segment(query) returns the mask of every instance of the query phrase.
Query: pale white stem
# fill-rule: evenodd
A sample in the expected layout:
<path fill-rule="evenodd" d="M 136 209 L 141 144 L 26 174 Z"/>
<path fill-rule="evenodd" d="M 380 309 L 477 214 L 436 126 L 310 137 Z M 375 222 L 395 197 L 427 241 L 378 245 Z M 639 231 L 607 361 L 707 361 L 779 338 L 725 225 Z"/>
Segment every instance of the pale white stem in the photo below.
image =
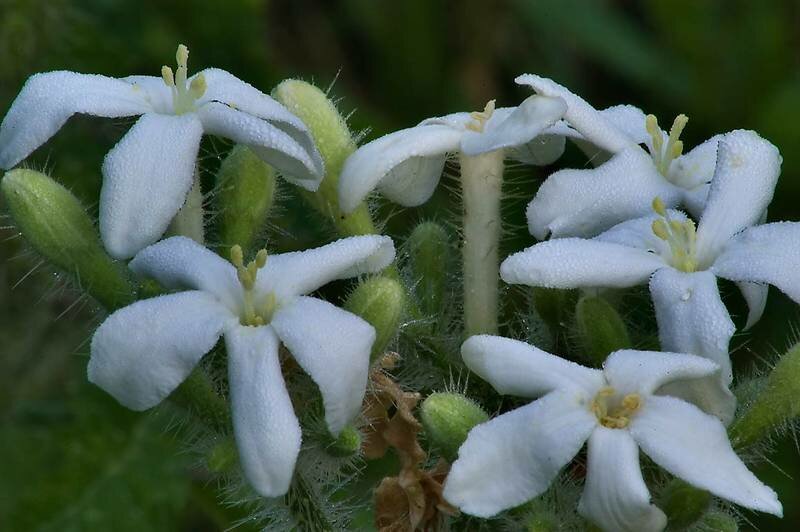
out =
<path fill-rule="evenodd" d="M 498 249 L 501 230 L 501 219 L 500 215 L 501 193 L 504 165 L 504 150 L 498 150 L 476 156 L 460 155 L 461 177 L 463 196 L 463 237 L 464 312 L 465 335 L 469 336 L 483 333 L 492 334 L 497 332 L 499 265 Z"/>
<path fill-rule="evenodd" d="M 193 185 L 188 194 L 185 202 L 183 206 L 175 216 L 169 226 L 167 234 L 171 236 L 179 235 L 188 237 L 200 244 L 204 244 L 203 197 L 198 174 L 196 173 Z"/>

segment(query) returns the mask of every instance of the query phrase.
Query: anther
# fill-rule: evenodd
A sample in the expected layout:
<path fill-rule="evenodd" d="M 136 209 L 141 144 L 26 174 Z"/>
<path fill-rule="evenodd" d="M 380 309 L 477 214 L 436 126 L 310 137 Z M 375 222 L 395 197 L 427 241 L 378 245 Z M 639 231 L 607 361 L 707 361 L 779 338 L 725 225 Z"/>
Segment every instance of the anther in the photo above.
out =
<path fill-rule="evenodd" d="M 164 65 L 161 70 L 162 78 L 168 87 L 174 87 L 175 85 L 174 77 L 172 69 L 168 66 Z"/>

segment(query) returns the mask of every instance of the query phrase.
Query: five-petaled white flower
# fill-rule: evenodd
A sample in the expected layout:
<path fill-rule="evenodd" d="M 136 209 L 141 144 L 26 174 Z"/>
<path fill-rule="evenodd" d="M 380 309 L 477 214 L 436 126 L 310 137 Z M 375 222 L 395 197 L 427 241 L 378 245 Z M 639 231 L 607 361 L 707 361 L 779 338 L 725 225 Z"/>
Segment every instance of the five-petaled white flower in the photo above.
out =
<path fill-rule="evenodd" d="M 581 98 L 549 79 L 529 74 L 517 77 L 516 83 L 530 86 L 541 95 L 562 98 L 567 104 L 565 119 L 546 132 L 574 138 L 581 146 L 596 150 L 592 157 L 603 162 L 597 168 L 581 170 L 568 169 L 557 171 L 547 178 L 528 207 L 528 221 L 530 232 L 538 238 L 575 236 L 590 237 L 620 222 L 646 214 L 649 202 L 658 195 L 669 208 L 683 203 L 695 217 L 701 214 L 713 173 L 719 135 L 714 136 L 687 153 L 683 154 L 683 143 L 679 138 L 688 118 L 678 115 L 669 132 L 662 131 L 653 115 L 645 116 L 640 109 L 627 104 L 598 111 Z M 597 150 L 611 154 L 608 162 Z M 639 144 L 647 145 L 646 152 Z"/>
<path fill-rule="evenodd" d="M 163 66 L 162 77 L 134 76 L 119 79 L 64 71 L 36 74 L 28 80 L 0 126 L 0 168 L 10 169 L 44 143 L 76 112 L 111 118 L 142 115 L 133 127 L 107 155 L 102 166 L 103 182 L 100 199 L 100 231 L 107 250 L 116 258 L 128 258 L 160 237 L 183 204 L 192 185 L 201 137 L 204 133 L 222 136 L 252 147 L 258 155 L 281 171 L 286 179 L 306 189 L 316 190 L 323 175 L 323 164 L 306 126 L 294 115 L 270 97 L 225 71 L 211 68 L 187 78 L 188 49 L 181 44 L 177 53 L 177 72 Z"/>
<path fill-rule="evenodd" d="M 470 337 L 462 346 L 463 359 L 469 368 L 487 381 L 500 393 L 540 399 L 472 428 L 448 475 L 443 496 L 467 513 L 486 518 L 540 495 L 588 441 L 587 476 L 578 512 L 609 532 L 646 532 L 663 530 L 667 522 L 664 513 L 653 505 L 639 465 L 639 449 L 665 470 L 690 484 L 745 507 L 782 516 L 782 507 L 774 491 L 759 481 L 733 451 L 722 422 L 688 402 L 659 392 L 670 381 L 707 377 L 718 371 L 718 366 L 707 359 L 686 354 L 623 350 L 610 354 L 601 370 L 584 367 L 540 350 L 525 343 L 501 337 L 484 335 Z"/>
<path fill-rule="evenodd" d="M 362 236 L 343 239 L 313 250 L 267 256 L 260 251 L 255 260 L 245 266 L 238 248 L 232 252 L 233 265 L 186 237 L 170 237 L 139 252 L 129 265 L 140 276 L 151 277 L 167 288 L 189 290 L 142 300 L 115 312 L 99 327 L 92 340 L 88 379 L 114 396 L 120 403 L 134 410 L 145 410 L 159 403 L 184 380 L 223 334 L 228 357 L 228 379 L 234 432 L 244 473 L 255 490 L 265 496 L 279 496 L 288 490 L 301 442 L 301 431 L 282 377 L 278 346 L 281 342 L 319 387 L 323 400 L 327 427 L 336 436 L 359 411 L 366 386 L 370 351 L 376 335 L 373 327 L 360 318 L 320 299 L 302 296 L 331 281 L 380 270 L 394 259 L 394 245 L 386 236 Z"/>
<path fill-rule="evenodd" d="M 541 132 L 556 123 L 564 114 L 566 106 L 560 98 L 531 96 L 514 108 L 494 108 L 494 101 L 489 102 L 483 112 L 470 113 L 462 112 L 424 120 L 417 126 L 385 135 L 362 146 L 347 159 L 340 175 L 339 188 L 339 203 L 344 212 L 350 212 L 376 187 L 384 196 L 401 205 L 411 207 L 421 205 L 431 197 L 440 179 L 448 154 L 458 152 L 471 156 L 507 148 L 509 157 L 526 163 L 543 165 L 551 163 L 564 152 L 564 138 L 560 135 L 539 136 Z"/>
<path fill-rule="evenodd" d="M 719 143 L 717 163 L 705 210 L 697 226 L 678 211 L 667 211 L 661 200 L 652 201 L 656 214 L 621 223 L 593 239 L 563 238 L 540 243 L 507 258 L 501 266 L 501 276 L 506 282 L 557 288 L 602 287 L 624 288 L 648 282 L 655 307 L 662 350 L 691 353 L 710 358 L 722 368 L 721 375 L 727 385 L 733 378 L 728 348 L 735 328 L 718 290 L 717 277 L 737 282 L 750 307 L 746 328 L 757 322 L 763 311 L 770 283 L 796 301 L 800 299 L 800 223 L 781 222 L 758 225 L 772 197 L 780 171 L 781 157 L 774 146 L 751 131 L 734 131 L 723 136 Z M 713 389 L 697 383 L 678 393 L 689 394 L 708 411 L 730 422 L 735 408 L 734 396 L 712 397 L 708 392 Z"/>

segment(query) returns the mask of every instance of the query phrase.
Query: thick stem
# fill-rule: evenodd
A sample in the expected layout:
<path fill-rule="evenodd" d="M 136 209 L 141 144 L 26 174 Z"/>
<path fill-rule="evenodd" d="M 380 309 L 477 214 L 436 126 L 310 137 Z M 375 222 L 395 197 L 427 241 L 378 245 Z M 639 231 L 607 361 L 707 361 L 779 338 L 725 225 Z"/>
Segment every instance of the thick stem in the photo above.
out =
<path fill-rule="evenodd" d="M 501 227 L 500 209 L 504 154 L 503 149 L 472 157 L 463 155 L 460 158 L 463 199 L 463 237 L 464 310 L 465 336 L 485 333 L 491 334 L 497 332 L 499 265 L 498 250 Z"/>

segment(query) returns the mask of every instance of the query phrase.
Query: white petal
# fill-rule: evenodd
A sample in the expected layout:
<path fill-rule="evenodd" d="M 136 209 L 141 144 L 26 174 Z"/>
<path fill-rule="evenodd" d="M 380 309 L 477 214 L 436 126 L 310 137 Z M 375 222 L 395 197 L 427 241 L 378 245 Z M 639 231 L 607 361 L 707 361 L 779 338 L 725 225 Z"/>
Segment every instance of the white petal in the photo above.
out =
<path fill-rule="evenodd" d="M 210 295 L 197 291 L 191 291 L 157 297 L 136 302 L 113 313 L 102 323 L 93 336 L 91 346 L 91 356 L 88 366 L 88 379 L 112 395 L 123 405 L 134 410 L 143 410 L 153 407 L 169 395 L 191 372 L 198 362 L 216 343 L 225 324 L 236 318 Z"/>
<path fill-rule="evenodd" d="M 565 150 L 565 137 L 558 135 L 546 134 L 542 134 L 526 144 L 509 149 L 507 153 L 508 158 L 527 164 L 539 166 L 544 166 L 552 164 L 562 155 Z"/>
<path fill-rule="evenodd" d="M 501 278 L 507 283 L 554 288 L 609 287 L 625 288 L 645 283 L 653 272 L 665 266 L 660 257 L 642 250 L 613 243 L 575 238 L 562 238 L 539 243 L 509 257 L 501 264 L 500 271 Z"/>
<path fill-rule="evenodd" d="M 705 209 L 697 229 L 697 248 L 701 262 L 711 263 L 729 239 L 738 232 L 758 222 L 771 201 L 776 183 L 779 176 L 782 159 L 776 147 L 752 131 L 740 130 L 725 134 L 719 142 L 716 167 Z"/>
<path fill-rule="evenodd" d="M 472 156 L 505 148 L 510 148 L 525 145 L 537 137 L 544 129 L 553 125 L 563 116 L 566 109 L 566 103 L 561 99 L 533 95 L 526 99 L 517 107 L 505 113 L 495 112 L 487 122 L 482 132 L 478 132 L 469 130 L 465 131 L 461 144 L 461 150 L 465 155 Z"/>
<path fill-rule="evenodd" d="M 599 426 L 593 432 L 588 441 L 587 473 L 583 492 L 578 507 L 578 512 L 608 532 L 660 532 L 665 528 L 667 521 L 665 514 L 651 503 L 650 493 L 643 479 L 639 462 L 639 452 L 637 444 L 626 430 L 611 429 Z"/>
<path fill-rule="evenodd" d="M 613 243 L 636 248 L 654 253 L 662 257 L 671 257 L 671 250 L 668 243 L 660 239 L 653 233 L 652 226 L 653 222 L 661 216 L 653 213 L 650 215 L 632 219 L 618 224 L 593 239 L 598 241 Z M 688 219 L 682 211 L 668 210 L 667 214 L 670 220 L 682 222 Z"/>
<path fill-rule="evenodd" d="M 211 293 L 218 298 L 230 309 L 238 308 L 242 290 L 233 265 L 208 249 L 189 238 L 181 236 L 174 236 L 156 243 L 140 251 L 129 264 L 129 268 L 138 276 L 152 278 L 168 289 L 195 289 Z"/>
<path fill-rule="evenodd" d="M 268 259 L 265 267 L 258 272 L 257 287 L 260 292 L 265 293 L 274 292 L 280 299 L 291 296 L 307 294 L 336 279 L 344 279 L 367 273 L 375 273 L 386 267 L 394 260 L 395 250 L 391 237 L 376 235 L 364 235 L 341 239 L 329 244 L 309 250 L 272 255 Z"/>
<path fill-rule="evenodd" d="M 594 144 L 610 152 L 618 152 L 632 145 L 632 141 L 624 132 L 617 129 L 610 121 L 584 100 L 564 87 L 549 79 L 531 74 L 516 77 L 515 82 L 519 84 L 531 86 L 538 94 L 551 97 L 560 97 L 566 102 L 567 106 L 565 117 L 566 121 L 582 134 L 585 138 Z"/>
<path fill-rule="evenodd" d="M 749 228 L 730 240 L 712 266 L 712 270 L 721 277 L 735 281 L 748 281 L 773 284 L 796 302 L 800 301 L 800 270 L 797 266 L 800 262 L 800 223 L 784 222 L 777 222 Z"/>
<path fill-rule="evenodd" d="M 707 490 L 719 497 L 751 509 L 767 512 L 778 516 L 782 516 L 782 508 L 774 491 L 757 479 L 734 453 L 723 425 L 714 417 L 679 399 L 653 396 L 647 399 L 641 410 L 631 421 L 629 428 L 631 434 L 644 452 L 656 463 L 672 474 L 699 488 Z"/>
<path fill-rule="evenodd" d="M 580 405 L 570 394 L 556 391 L 530 404 L 509 412 L 473 428 L 462 446 L 446 480 L 443 494 L 446 500 L 468 514 L 483 517 L 489 517 L 533 498 L 545 491 L 559 472 L 577 453 L 596 425 L 596 419 L 584 405 Z"/>
<path fill-rule="evenodd" d="M 680 187 L 691 190 L 711 182 L 713 177 L 716 165 L 718 144 L 725 135 L 715 135 L 673 161 L 668 172 L 670 180 Z"/>
<path fill-rule="evenodd" d="M 618 131 L 624 134 L 632 143 L 639 144 L 647 144 L 652 140 L 646 128 L 646 114 L 639 108 L 632 105 L 615 105 L 599 111 L 600 115 Z"/>
<path fill-rule="evenodd" d="M 141 117 L 133 127 L 106 156 L 102 166 L 103 182 L 101 191 L 99 224 L 103 242 L 110 255 L 120 259 L 131 257 L 144 247 L 156 241 L 164 232 L 175 215 L 183 204 L 192 185 L 197 155 L 203 130 L 197 118 L 191 114 L 176 116 L 151 113 Z"/>
<path fill-rule="evenodd" d="M 156 76 L 133 75 L 120 79 L 132 85 L 137 94 L 141 91 L 141 96 L 151 109 L 153 111 L 160 114 L 174 114 L 173 96 L 171 88 L 166 85 L 162 77 Z"/>
<path fill-rule="evenodd" d="M 344 213 L 348 213 L 357 207 L 372 190 L 382 184 L 392 195 L 392 200 L 404 206 L 415 206 L 425 202 L 429 198 L 439 181 L 447 153 L 458 151 L 463 132 L 448 125 L 432 124 L 405 129 L 383 136 L 360 147 L 346 160 L 339 177 L 339 204 Z M 385 183 L 398 180 L 408 185 L 401 187 Z"/>
<path fill-rule="evenodd" d="M 266 497 L 278 497 L 287 492 L 292 479 L 295 464 L 301 444 L 301 430 L 285 385 L 278 355 L 278 339 L 270 327 L 245 327 L 237 324 L 226 331 L 225 338 L 228 357 L 228 376 L 234 433 L 242 467 L 249 483 L 258 493 Z"/>
<path fill-rule="evenodd" d="M 676 205 L 681 198 L 682 191 L 665 180 L 652 163 L 652 159 L 640 148 L 635 147 L 619 153 L 597 168 L 580 170 L 568 169 L 555 172 L 546 179 L 527 208 L 527 219 L 530 232 L 541 241 L 549 235 L 553 237 L 578 236 L 591 237 L 623 221 L 650 214 L 652 200 L 658 195 L 668 207 Z"/>
<path fill-rule="evenodd" d="M 199 108 L 197 114 L 206 132 L 212 134 L 228 138 L 250 147 L 257 155 L 280 171 L 284 179 L 303 188 L 313 191 L 317 190 L 323 177 L 322 163 L 316 151 L 311 152 L 290 135 L 270 122 L 220 103 L 210 102 Z"/>
<path fill-rule="evenodd" d="M 702 215 L 710 188 L 710 184 L 704 184 L 692 189 L 683 191 L 683 196 L 680 203 L 684 205 L 687 210 L 695 219 L 699 219 Z"/>
<path fill-rule="evenodd" d="M 596 369 L 588 368 L 546 352 L 524 342 L 498 336 L 484 335 L 477 335 L 469 338 L 462 344 L 461 351 L 463 359 L 468 368 L 493 386 L 499 393 L 533 398 L 541 396 L 557 389 L 574 389 L 583 390 L 588 401 L 604 384 L 602 372 Z"/>
<path fill-rule="evenodd" d="M 43 144 L 64 125 L 70 116 L 76 113 L 82 113 L 111 118 L 143 114 L 150 110 L 143 93 L 124 81 L 100 75 L 93 75 L 64 71 L 35 74 L 28 79 L 0 125 L 0 168 L 8 169 L 14 166 Z"/>
<path fill-rule="evenodd" d="M 364 320 L 327 302 L 312 297 L 298 297 L 293 302 L 277 311 L 271 323 L 278 336 L 304 371 L 311 376 L 320 389 L 325 409 L 325 417 L 330 432 L 335 436 L 359 413 L 366 388 L 370 354 L 376 335 L 374 328 Z"/>
<path fill-rule="evenodd" d="M 672 383 L 664 386 L 659 393 L 677 396 L 690 401 L 706 411 L 729 423 L 735 411 L 736 402 L 728 387 L 732 381 L 732 372 L 729 351 L 729 342 L 736 329 L 720 297 L 715 276 L 710 272 L 683 273 L 671 268 L 664 268 L 651 277 L 650 288 L 658 323 L 661 348 L 666 351 L 688 353 L 710 359 L 720 367 L 719 377 Z"/>
<path fill-rule="evenodd" d="M 747 330 L 757 323 L 763 314 L 766 305 L 769 289 L 769 285 L 744 281 L 736 283 L 747 303 L 749 309 L 746 323 L 743 330 Z"/>
<path fill-rule="evenodd" d="M 617 390 L 619 394 L 638 393 L 649 395 L 665 384 L 675 381 L 713 376 L 717 376 L 720 367 L 711 360 L 690 354 L 648 351 L 626 350 L 619 350 L 610 354 L 603 365 L 604 374 L 609 385 Z"/>

